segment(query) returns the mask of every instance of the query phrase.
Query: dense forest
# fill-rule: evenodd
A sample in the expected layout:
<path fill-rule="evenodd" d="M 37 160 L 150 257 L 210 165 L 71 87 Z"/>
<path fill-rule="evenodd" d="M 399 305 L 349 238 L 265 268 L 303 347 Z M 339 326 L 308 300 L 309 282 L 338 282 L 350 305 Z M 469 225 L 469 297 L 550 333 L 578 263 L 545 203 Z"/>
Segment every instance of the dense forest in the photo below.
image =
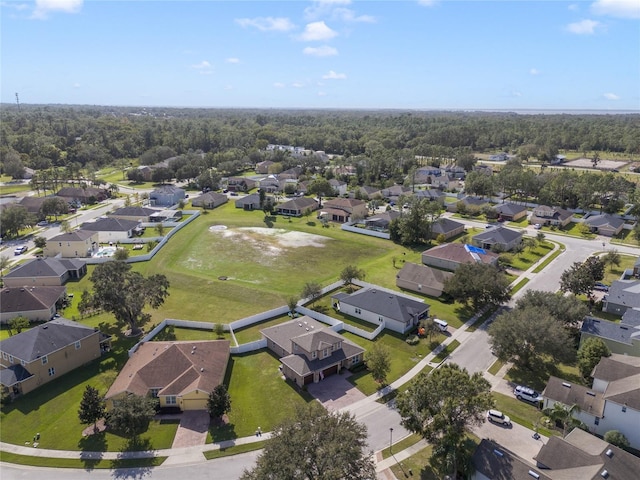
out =
<path fill-rule="evenodd" d="M 38 169 L 75 165 L 97 168 L 125 159 L 139 159 L 144 153 L 161 146 L 178 155 L 194 152 L 220 156 L 214 164 L 224 161 L 243 162 L 264 159 L 266 144 L 293 145 L 316 151 L 342 155 L 346 158 L 357 156 L 374 160 L 381 159 L 395 166 L 413 162 L 416 155 L 454 159 L 475 152 L 507 151 L 519 154 L 521 161 L 533 156 L 544 162 L 561 150 L 613 152 L 640 154 L 640 115 L 526 115 L 511 113 L 468 112 L 316 110 L 239 110 L 72 106 L 3 104 L 1 109 L 0 138 L 0 166 L 6 174 L 8 164 L 19 162 L 23 166 Z"/>

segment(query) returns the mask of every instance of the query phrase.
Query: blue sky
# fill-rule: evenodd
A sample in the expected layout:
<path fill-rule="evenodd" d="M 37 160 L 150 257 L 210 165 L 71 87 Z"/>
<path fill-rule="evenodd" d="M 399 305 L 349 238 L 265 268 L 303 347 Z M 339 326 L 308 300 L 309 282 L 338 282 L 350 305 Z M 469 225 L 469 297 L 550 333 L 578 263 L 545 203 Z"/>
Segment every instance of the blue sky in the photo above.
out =
<path fill-rule="evenodd" d="M 347 0 L 301 1 L 175 1 L 12 0 L 0 2 L 1 28 L 0 101 L 14 104 L 17 91 L 22 103 L 208 107 L 314 108 L 481 109 L 640 110 L 640 0 L 554 1 L 351 1 Z"/>

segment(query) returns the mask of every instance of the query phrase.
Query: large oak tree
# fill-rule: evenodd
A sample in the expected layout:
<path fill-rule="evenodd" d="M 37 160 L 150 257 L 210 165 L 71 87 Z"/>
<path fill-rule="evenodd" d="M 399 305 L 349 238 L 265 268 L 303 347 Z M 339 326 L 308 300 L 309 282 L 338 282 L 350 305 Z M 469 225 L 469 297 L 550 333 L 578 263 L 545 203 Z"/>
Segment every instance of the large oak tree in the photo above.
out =
<path fill-rule="evenodd" d="M 123 261 L 113 260 L 97 265 L 91 276 L 91 280 L 93 284 L 93 291 L 90 304 L 95 308 L 100 308 L 113 314 L 120 325 L 129 327 L 133 336 L 141 332 L 140 327 L 150 319 L 150 314 L 144 312 L 144 308 L 148 306 L 155 309 L 164 303 L 165 298 L 169 295 L 169 282 L 163 274 L 155 274 L 145 278 L 141 273 L 132 270 L 130 265 Z"/>

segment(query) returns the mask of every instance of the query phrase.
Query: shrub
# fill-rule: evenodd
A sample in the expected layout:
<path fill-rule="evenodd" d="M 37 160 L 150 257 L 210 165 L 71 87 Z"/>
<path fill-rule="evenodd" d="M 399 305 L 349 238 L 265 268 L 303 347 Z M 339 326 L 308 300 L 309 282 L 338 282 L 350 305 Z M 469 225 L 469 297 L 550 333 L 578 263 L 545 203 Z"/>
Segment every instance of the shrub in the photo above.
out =
<path fill-rule="evenodd" d="M 406 338 L 406 343 L 413 346 L 413 345 L 417 345 L 419 343 L 420 339 L 417 335 L 411 335 Z"/>

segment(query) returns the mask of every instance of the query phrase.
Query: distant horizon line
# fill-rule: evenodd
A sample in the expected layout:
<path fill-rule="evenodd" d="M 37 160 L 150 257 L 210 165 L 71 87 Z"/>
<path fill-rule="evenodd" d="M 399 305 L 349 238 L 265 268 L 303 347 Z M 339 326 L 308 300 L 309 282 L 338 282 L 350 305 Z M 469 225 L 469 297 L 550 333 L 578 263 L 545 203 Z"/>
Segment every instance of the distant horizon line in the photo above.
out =
<path fill-rule="evenodd" d="M 386 111 L 409 112 L 443 112 L 472 113 L 476 112 L 489 113 L 542 114 L 548 113 L 559 114 L 617 114 L 640 114 L 640 108 L 636 110 L 628 109 L 544 108 L 520 108 L 516 109 L 504 108 L 412 108 L 390 107 L 288 107 L 208 106 L 128 105 L 49 103 L 20 103 L 19 107 L 35 107 L 42 106 L 65 107 L 135 108 L 144 109 L 191 109 L 220 110 L 276 110 L 281 111 L 294 110 L 349 111 Z M 18 108 L 18 104 L 11 102 L 0 102 L 0 106 L 6 106 Z"/>

